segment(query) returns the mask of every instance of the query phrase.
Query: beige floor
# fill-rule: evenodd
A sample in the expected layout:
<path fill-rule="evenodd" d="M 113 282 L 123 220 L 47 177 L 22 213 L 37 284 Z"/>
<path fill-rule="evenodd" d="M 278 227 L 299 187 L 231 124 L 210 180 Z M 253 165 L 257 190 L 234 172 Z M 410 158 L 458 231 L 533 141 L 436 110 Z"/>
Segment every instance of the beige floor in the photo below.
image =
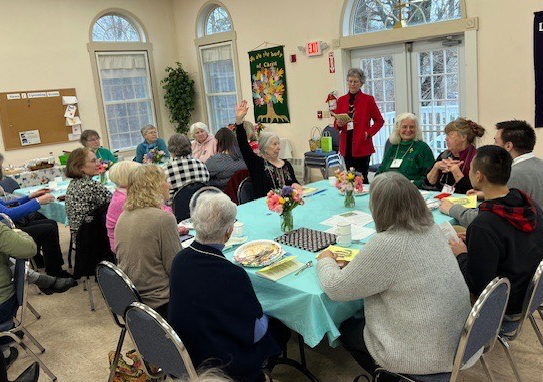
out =
<path fill-rule="evenodd" d="M 96 306 L 96 312 L 90 312 L 87 295 L 81 285 L 63 294 L 57 294 L 48 296 L 39 294 L 32 286 L 29 291 L 29 301 L 41 313 L 42 317 L 39 321 L 29 312 L 26 317 L 27 328 L 42 344 L 47 350 L 40 357 L 57 376 L 60 382 L 93 381 L 107 381 L 108 373 L 107 353 L 115 348 L 119 333 L 101 296 L 98 287 L 94 283 L 93 288 Z M 346 351 L 341 348 L 332 349 L 326 344 L 321 344 L 313 349 L 305 349 L 309 368 L 321 382 L 352 381 L 358 374 L 359 368 Z M 538 342 L 531 325 L 527 324 L 519 340 L 511 344 L 513 355 L 519 366 L 525 382 L 543 382 L 543 348 Z M 497 381 L 508 382 L 515 380 L 501 345 L 497 345 L 488 356 L 488 362 L 495 375 Z M 274 372 L 274 379 L 281 381 L 307 381 L 302 375 L 287 366 L 279 366 Z M 461 373 L 460 381 L 465 382 L 487 381 L 479 362 L 472 368 Z M 30 358 L 23 353 L 10 371 L 12 378 L 30 364 Z M 66 252 L 69 240 L 66 228 L 61 228 L 61 241 Z M 294 358 L 298 356 L 295 342 L 291 341 L 289 345 L 290 356 Z M 133 347 L 127 336 L 126 350 Z M 49 381 L 43 372 L 39 381 Z M 543 329 L 543 324 L 538 317 L 538 322 Z"/>

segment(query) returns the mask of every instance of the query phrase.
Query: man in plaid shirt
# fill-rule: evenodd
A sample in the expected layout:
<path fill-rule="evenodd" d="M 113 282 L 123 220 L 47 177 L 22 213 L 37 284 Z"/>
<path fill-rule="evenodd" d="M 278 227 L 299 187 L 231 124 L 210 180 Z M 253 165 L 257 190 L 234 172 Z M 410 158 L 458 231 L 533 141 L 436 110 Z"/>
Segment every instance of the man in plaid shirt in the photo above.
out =
<path fill-rule="evenodd" d="M 469 177 L 474 188 L 484 192 L 485 200 L 479 207 L 479 213 L 467 229 L 465 240 L 458 243 L 450 241 L 451 248 L 456 256 L 461 270 L 471 293 L 478 296 L 489 282 L 497 276 L 509 278 L 511 284 L 511 291 L 506 312 L 511 317 L 522 312 L 522 306 L 529 283 L 538 265 L 543 260 L 543 215 L 541 210 L 526 193 L 514 188 L 508 189 L 507 184 L 511 171 L 512 157 L 504 148 L 490 145 L 479 148 L 471 166 Z"/>
<path fill-rule="evenodd" d="M 208 183 L 210 176 L 207 167 L 199 160 L 191 157 L 191 143 L 187 136 L 183 134 L 174 134 L 168 141 L 168 149 L 172 154 L 173 158 L 166 168 L 165 171 L 168 176 L 168 180 L 171 185 L 170 195 L 173 197 L 174 193 L 187 184 L 194 182 Z"/>

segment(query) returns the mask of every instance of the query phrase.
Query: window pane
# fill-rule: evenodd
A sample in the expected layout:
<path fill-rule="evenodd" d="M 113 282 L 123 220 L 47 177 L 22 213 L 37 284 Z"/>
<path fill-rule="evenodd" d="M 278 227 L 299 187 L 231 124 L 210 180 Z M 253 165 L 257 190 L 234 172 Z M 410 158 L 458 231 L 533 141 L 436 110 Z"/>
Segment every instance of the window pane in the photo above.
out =
<path fill-rule="evenodd" d="M 92 38 L 93 41 L 118 42 L 136 42 L 141 41 L 140 35 L 135 27 L 126 19 L 120 15 L 108 14 L 97 20 L 93 27 Z"/>
<path fill-rule="evenodd" d="M 147 57 L 145 53 L 133 52 L 128 52 L 124 54 L 113 54 L 101 53 L 97 55 L 97 60 L 100 77 L 108 131 L 110 140 L 111 150 L 120 150 L 133 148 L 142 141 L 140 130 L 144 124 L 155 124 L 154 109 L 149 85 L 150 81 Z"/>
<path fill-rule="evenodd" d="M 212 128 L 214 132 L 223 127 L 227 126 L 235 120 L 235 111 L 236 95 L 235 94 L 231 95 L 227 95 L 213 96 L 208 97 L 208 103 L 210 111 L 210 120 Z"/>
<path fill-rule="evenodd" d="M 227 12 L 221 7 L 215 7 L 210 13 L 206 21 L 205 26 L 206 33 L 207 35 L 224 32 L 231 31 L 232 29 L 231 21 L 229 17 Z"/>

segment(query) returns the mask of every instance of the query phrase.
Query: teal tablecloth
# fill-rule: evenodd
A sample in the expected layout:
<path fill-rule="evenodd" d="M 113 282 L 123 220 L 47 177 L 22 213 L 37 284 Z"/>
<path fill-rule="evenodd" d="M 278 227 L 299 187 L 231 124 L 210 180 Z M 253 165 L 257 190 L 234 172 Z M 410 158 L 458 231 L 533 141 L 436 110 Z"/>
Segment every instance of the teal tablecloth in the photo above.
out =
<path fill-rule="evenodd" d="M 296 256 L 303 263 L 313 259 L 313 266 L 297 276 L 291 274 L 275 282 L 256 276 L 256 268 L 245 268 L 249 275 L 257 295 L 266 313 L 280 320 L 290 328 L 302 335 L 306 344 L 314 348 L 325 336 L 331 346 L 337 346 L 340 334 L 338 329 L 341 323 L 348 318 L 362 313 L 363 300 L 344 302 L 331 301 L 321 289 L 316 271 L 316 254 L 288 246 L 282 246 L 286 251 Z M 323 231 L 331 227 L 318 224 L 334 215 L 351 210 L 344 207 L 344 197 L 325 180 L 310 185 L 326 191 L 305 197 L 305 206 L 299 206 L 293 210 L 294 228 L 306 227 Z M 245 232 L 249 240 L 264 239 L 272 239 L 281 235 L 279 215 L 268 211 L 264 197 L 255 201 L 239 206 L 237 217 L 245 226 Z M 369 213 L 369 195 L 356 197 L 356 210 Z M 438 223 L 454 220 L 434 210 L 434 220 Z M 225 253 L 226 257 L 232 260 L 234 249 Z M 361 248 L 361 245 L 352 244 L 354 248 Z"/>

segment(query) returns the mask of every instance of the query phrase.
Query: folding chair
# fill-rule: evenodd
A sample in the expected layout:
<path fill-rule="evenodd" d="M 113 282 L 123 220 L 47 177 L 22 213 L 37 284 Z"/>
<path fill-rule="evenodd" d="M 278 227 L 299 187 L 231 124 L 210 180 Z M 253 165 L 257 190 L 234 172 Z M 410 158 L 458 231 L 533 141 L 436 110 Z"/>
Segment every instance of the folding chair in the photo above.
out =
<path fill-rule="evenodd" d="M 134 302 L 141 302 L 142 300 L 134 284 L 122 270 L 111 262 L 103 261 L 96 266 L 96 276 L 99 287 L 103 297 L 106 302 L 115 322 L 121 329 L 121 331 L 116 350 L 114 359 L 112 363 L 108 382 L 114 381 L 113 380 L 126 333 L 126 327 L 124 319 L 124 313 L 129 305 Z"/>
<path fill-rule="evenodd" d="M 479 351 L 483 348 L 483 353 L 480 358 L 482 365 L 488 378 L 492 381 L 494 381 L 493 375 L 487 365 L 484 354 L 492 349 L 497 338 L 504 315 L 508 300 L 510 291 L 510 281 L 506 278 L 501 278 L 496 277 L 487 286 L 483 291 L 473 306 L 466 320 L 455 354 L 452 372 L 426 375 L 407 375 L 391 372 L 381 368 L 377 369 L 376 382 L 379 382 L 380 374 L 387 374 L 397 377 L 406 382 L 455 382 L 461 369 L 466 365 L 470 367 Z"/>
<path fill-rule="evenodd" d="M 41 353 L 45 352 L 45 348 L 31 335 L 23 324 L 26 306 L 27 304 L 27 282 L 26 273 L 29 262 L 23 259 L 16 259 L 15 266 L 14 281 L 15 291 L 19 308 L 12 320 L 0 323 L 0 337 L 9 337 L 27 353 L 32 359 L 40 364 L 40 366 L 44 371 L 54 382 L 57 378 L 42 361 L 16 334 L 16 332 L 21 331 L 31 340 Z"/>
<path fill-rule="evenodd" d="M 196 371 L 189 355 L 184 345 L 178 335 L 166 321 L 156 312 L 145 304 L 138 302 L 134 302 L 127 309 L 125 313 L 125 321 L 129 332 L 138 352 L 144 361 L 144 366 L 148 374 L 151 378 L 160 380 L 166 377 L 166 375 L 171 375 L 177 378 L 184 378 L 188 375 L 191 380 L 197 377 Z M 159 368 L 157 370 L 150 368 L 149 364 Z"/>
<path fill-rule="evenodd" d="M 543 260 L 538 266 L 527 289 L 526 295 L 523 303 L 523 307 L 519 321 L 503 321 L 500 332 L 498 337 L 499 341 L 504 348 L 509 362 L 518 382 L 522 381 L 518 368 L 512 357 L 509 347 L 509 342 L 514 340 L 520 335 L 525 319 L 529 318 L 535 331 L 540 343 L 543 345 L 543 337 L 534 319 L 533 314 L 537 309 L 541 316 L 541 308 L 540 306 L 543 302 L 543 283 L 540 282 L 543 271 Z"/>
<path fill-rule="evenodd" d="M 0 180 L 0 185 L 6 193 L 12 194 L 15 190 L 20 188 L 20 186 L 17 181 L 12 178 L 8 176 L 6 176 Z"/>
<path fill-rule="evenodd" d="M 255 200 L 252 186 L 252 182 L 249 176 L 240 182 L 237 193 L 237 197 L 239 205 Z"/>
<path fill-rule="evenodd" d="M 205 184 L 200 182 L 193 182 L 185 185 L 181 188 L 175 192 L 172 201 L 172 208 L 178 223 L 190 217 L 189 203 L 191 198 L 193 194 L 201 188 L 205 186 Z"/>

